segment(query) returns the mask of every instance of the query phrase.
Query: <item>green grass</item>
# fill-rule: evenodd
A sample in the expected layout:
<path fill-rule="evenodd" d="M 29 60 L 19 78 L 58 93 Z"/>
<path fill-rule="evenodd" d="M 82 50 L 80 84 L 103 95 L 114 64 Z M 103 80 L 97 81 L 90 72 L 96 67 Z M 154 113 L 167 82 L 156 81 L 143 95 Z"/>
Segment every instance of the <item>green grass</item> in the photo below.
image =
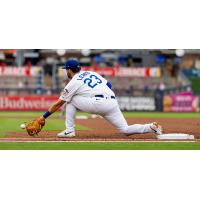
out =
<path fill-rule="evenodd" d="M 200 143 L 188 142 L 140 142 L 128 143 L 121 142 L 117 143 L 107 142 L 103 143 L 99 142 L 83 142 L 85 143 L 79 142 L 47 142 L 0 142 L 0 150 L 200 150 Z"/>
<path fill-rule="evenodd" d="M 25 122 L 29 122 L 34 119 L 42 115 L 43 112 L 22 112 L 16 111 L 18 112 L 0 112 L 0 120 L 1 124 L 0 129 L 0 138 L 5 137 L 6 135 L 6 133 L 11 132 L 23 133 L 26 131 L 20 128 L 20 124 L 24 123 Z M 51 117 L 47 120 L 46 119 L 46 124 L 43 130 L 46 131 L 61 131 L 65 129 L 65 120 L 63 119 L 59 119 L 58 117 L 59 113 L 57 112 L 56 114 Z M 90 130 L 90 128 L 88 127 L 83 126 L 79 124 L 76 124 L 76 130 Z M 80 115 L 80 113 L 77 114 Z"/>
<path fill-rule="evenodd" d="M 200 118 L 200 113 L 171 113 L 153 112 L 124 112 L 125 117 L 129 117 L 144 118 Z M 14 112 L 9 112 L 1 111 L 0 113 L 0 117 L 24 117 L 36 117 L 41 116 L 43 112 L 18 112 L 20 111 Z M 57 112 L 53 114 L 49 119 L 53 118 L 58 117 L 59 113 Z M 89 116 L 91 114 L 86 113 L 82 113 L 78 112 L 77 115 L 85 115 Z"/>
<path fill-rule="evenodd" d="M 0 121 L 1 119 L 0 133 L 0 137 L 5 137 L 6 133 L 9 132 L 14 132 L 21 133 L 25 132 L 24 130 L 20 128 L 20 124 L 21 124 L 24 122 L 30 121 L 30 119 L 27 120 L 27 118 L 6 118 L 2 119 L 1 117 Z M 46 131 L 60 131 L 65 129 L 65 123 L 63 119 L 49 119 L 48 121 L 47 119 L 46 125 L 43 130 Z M 78 124 L 76 124 L 76 130 L 90 130 L 89 128 Z"/>
<path fill-rule="evenodd" d="M 160 142 L 155 143 L 153 142 L 139 142 L 129 143 L 131 142 L 123 143 L 121 142 L 117 143 L 107 142 L 103 143 L 99 142 L 83 142 L 85 143 L 78 142 L 74 142 L 70 143 L 66 142 L 20 142 L 0 142 L 0 149 L 4 150 L 8 149 L 19 150 L 65 150 L 169 150 L 191 150 L 200 150 L 200 143 L 178 142 L 169 143 L 171 142 L 164 143 Z M 25 132 L 19 126 L 21 123 L 30 121 L 35 118 L 40 116 L 44 112 L 0 112 L 0 120 L 1 124 L 0 129 L 0 137 L 5 137 L 7 132 Z M 174 113 L 144 112 L 124 112 L 125 117 L 144 118 L 200 118 L 200 113 Z M 65 126 L 64 119 L 57 118 L 60 113 L 56 113 L 48 119 L 44 130 L 49 131 L 57 131 L 64 130 Z M 89 127 L 85 127 L 77 124 L 76 127 L 77 130 L 90 130 Z M 83 114 L 88 116 L 89 114 L 82 113 L 77 113 L 77 115 Z"/>
<path fill-rule="evenodd" d="M 0 130 L 0 137 L 5 137 L 6 133 L 9 132 L 16 132 L 20 133 L 21 132 L 25 132 L 18 126 L 24 122 L 28 122 L 35 118 L 39 116 L 41 116 L 42 112 L 21 112 L 17 111 L 19 112 L 0 112 L 0 119 L 1 123 Z M 125 117 L 130 118 L 130 117 L 137 118 L 200 118 L 200 113 L 170 113 L 150 112 L 124 112 Z M 58 117 L 59 113 L 58 112 L 53 115 L 46 121 L 46 125 L 44 128 L 45 131 L 57 131 L 64 130 L 65 126 L 64 119 L 59 119 Z M 77 131 L 78 130 L 90 130 L 90 128 L 89 127 L 85 127 L 78 124 L 76 126 Z M 88 115 L 90 114 L 84 113 L 77 113 L 77 115 Z"/>

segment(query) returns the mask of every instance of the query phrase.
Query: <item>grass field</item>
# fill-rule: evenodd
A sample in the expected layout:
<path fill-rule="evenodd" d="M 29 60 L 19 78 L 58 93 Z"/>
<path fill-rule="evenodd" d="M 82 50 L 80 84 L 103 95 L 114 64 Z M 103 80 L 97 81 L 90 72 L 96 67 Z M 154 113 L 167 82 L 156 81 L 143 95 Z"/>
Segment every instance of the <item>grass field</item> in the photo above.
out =
<path fill-rule="evenodd" d="M 200 150 L 200 143 L 190 142 L 131 142 L 126 142 L 128 143 L 122 142 L 90 142 L 0 142 L 0 150 Z"/>
<path fill-rule="evenodd" d="M 25 131 L 21 129 L 19 125 L 25 122 L 31 121 L 32 119 L 36 118 L 42 114 L 41 112 L 1 112 L 0 115 L 1 126 L 0 127 L 0 138 L 5 137 L 5 133 L 8 132 L 13 132 L 24 133 Z M 57 117 L 58 118 L 49 118 L 44 129 L 46 131 L 57 131 L 64 130 L 65 128 L 64 120 Z M 79 130 L 87 130 L 90 128 L 82 126 L 78 124 L 77 123 L 76 129 Z M 58 114 L 54 115 L 57 116 Z"/>
<path fill-rule="evenodd" d="M 0 142 L 0 149 L 16 149 L 14 150 L 23 149 L 28 149 L 32 150 L 41 149 L 64 150 L 62 149 L 79 150 L 115 150 L 119 149 L 130 150 L 153 149 L 151 150 L 162 149 L 168 149 L 172 150 L 181 149 L 193 149 L 195 150 L 200 149 L 200 142 L 132 142 L 134 143 L 128 142 L 127 143 L 121 142 Z M 41 112 L 0 112 L 0 119 L 1 123 L 0 130 L 0 136 L 1 138 L 5 137 L 6 132 L 24 132 L 24 130 L 20 129 L 19 124 L 29 121 L 41 115 Z M 123 114 L 128 118 L 130 117 L 141 118 L 200 118 L 200 113 L 158 113 L 154 112 L 150 113 L 136 112 L 135 113 L 131 112 L 127 112 Z M 47 121 L 47 123 L 44 130 L 55 131 L 60 130 L 64 130 L 65 126 L 63 119 L 57 119 L 58 112 L 51 117 Z M 85 127 L 77 124 L 76 129 L 79 130 L 89 130 L 91 127 Z M 80 115 L 80 113 L 77 114 Z"/>

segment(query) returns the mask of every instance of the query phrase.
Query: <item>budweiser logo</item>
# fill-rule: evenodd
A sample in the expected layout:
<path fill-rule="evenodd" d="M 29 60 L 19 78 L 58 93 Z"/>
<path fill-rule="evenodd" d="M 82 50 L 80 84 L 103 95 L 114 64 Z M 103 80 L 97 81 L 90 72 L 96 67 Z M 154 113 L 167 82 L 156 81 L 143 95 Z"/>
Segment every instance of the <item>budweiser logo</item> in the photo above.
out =
<path fill-rule="evenodd" d="M 56 101 L 58 97 L 53 96 L 51 97 L 40 96 L 34 97 L 26 97 L 8 96 L 2 96 L 4 97 L 0 97 L 0 110 L 44 110 L 48 109 L 51 104 Z"/>

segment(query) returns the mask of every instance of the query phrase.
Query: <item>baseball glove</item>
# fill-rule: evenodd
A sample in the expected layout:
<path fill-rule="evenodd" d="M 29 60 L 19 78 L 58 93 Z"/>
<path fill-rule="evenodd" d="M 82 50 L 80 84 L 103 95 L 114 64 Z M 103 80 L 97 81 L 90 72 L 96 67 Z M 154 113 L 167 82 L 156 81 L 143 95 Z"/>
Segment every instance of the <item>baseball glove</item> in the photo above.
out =
<path fill-rule="evenodd" d="M 45 119 L 41 118 L 38 118 L 34 120 L 33 121 L 26 125 L 26 130 L 28 134 L 28 135 L 33 136 L 38 134 L 42 129 L 45 124 Z"/>

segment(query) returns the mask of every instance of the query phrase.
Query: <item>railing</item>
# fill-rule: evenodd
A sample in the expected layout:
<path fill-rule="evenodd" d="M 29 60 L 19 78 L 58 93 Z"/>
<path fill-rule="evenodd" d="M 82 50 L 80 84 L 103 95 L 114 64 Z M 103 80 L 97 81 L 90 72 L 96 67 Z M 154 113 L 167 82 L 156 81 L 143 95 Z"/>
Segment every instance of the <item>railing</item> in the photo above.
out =
<path fill-rule="evenodd" d="M 185 91 L 191 91 L 192 89 L 190 85 L 188 86 L 183 86 L 177 87 L 173 87 L 165 89 L 164 94 L 167 95 L 175 93 L 177 93 Z"/>
<path fill-rule="evenodd" d="M 183 86 L 191 86 L 192 85 L 191 82 L 185 75 L 182 71 L 183 70 L 179 70 L 178 74 L 178 78 L 180 82 L 181 82 Z"/>
<path fill-rule="evenodd" d="M 127 97 L 136 96 L 141 96 L 152 97 L 156 95 L 157 94 L 162 93 L 165 95 L 174 94 L 172 93 L 177 93 L 185 91 L 191 91 L 191 87 L 189 86 L 182 86 L 178 87 L 174 87 L 168 88 L 164 90 L 154 89 L 116 89 L 114 88 L 113 90 L 117 97 L 118 96 L 129 96 Z M 9 88 L 3 87 L 5 88 L 0 88 L 0 94 L 7 94 L 5 95 L 13 94 L 17 94 L 19 95 L 23 93 L 24 94 L 30 95 L 32 94 L 36 95 L 39 94 L 50 94 L 59 95 L 63 89 L 64 88 L 51 88 L 49 89 L 41 87 L 29 87 L 31 86 L 24 88 Z M 198 90 L 194 90 L 194 94 L 200 94 L 200 89 Z"/>
<path fill-rule="evenodd" d="M 0 95 L 59 95 L 61 91 L 62 90 L 54 89 L 48 89 L 32 87 L 27 87 L 25 88 L 0 88 Z"/>

